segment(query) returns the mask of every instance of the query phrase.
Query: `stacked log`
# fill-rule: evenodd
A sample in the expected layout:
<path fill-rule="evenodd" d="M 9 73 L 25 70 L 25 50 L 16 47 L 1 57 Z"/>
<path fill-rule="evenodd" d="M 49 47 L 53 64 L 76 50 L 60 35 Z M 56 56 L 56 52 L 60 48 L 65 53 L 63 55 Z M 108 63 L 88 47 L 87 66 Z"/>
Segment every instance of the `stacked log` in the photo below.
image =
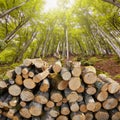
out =
<path fill-rule="evenodd" d="M 23 120 L 27 119 L 36 120 L 96 120 L 120 120 L 120 84 L 103 74 L 96 75 L 96 69 L 92 66 L 87 66 L 81 69 L 81 62 L 71 62 L 68 67 L 67 65 L 63 66 L 59 60 L 52 65 L 48 65 L 48 63 L 40 59 L 27 59 L 23 61 L 23 64 L 8 72 L 7 73 L 8 79 L 0 81 L 0 120 Z"/>

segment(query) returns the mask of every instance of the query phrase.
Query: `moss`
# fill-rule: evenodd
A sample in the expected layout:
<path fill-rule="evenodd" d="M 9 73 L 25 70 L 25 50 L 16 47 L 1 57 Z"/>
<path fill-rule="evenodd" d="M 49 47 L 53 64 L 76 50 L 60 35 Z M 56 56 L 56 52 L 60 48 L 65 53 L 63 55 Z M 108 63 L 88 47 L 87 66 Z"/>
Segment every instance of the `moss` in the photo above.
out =
<path fill-rule="evenodd" d="M 100 74 L 104 74 L 109 77 L 113 77 L 107 72 L 103 71 L 99 69 L 97 69 L 97 75 Z"/>
<path fill-rule="evenodd" d="M 90 58 L 85 57 L 81 57 L 81 59 L 79 56 L 77 60 L 81 61 L 82 65 L 88 66 L 89 65 L 93 65 L 97 62 L 102 60 L 102 59 L 95 57 L 88 57 Z"/>
<path fill-rule="evenodd" d="M 8 64 L 3 65 L 5 66 L 0 66 L 0 79 L 3 79 L 1 80 L 6 79 L 7 79 L 6 72 L 15 68 L 15 67 L 20 65 L 22 63 L 15 63 L 10 65 Z"/>
<path fill-rule="evenodd" d="M 114 76 L 114 79 L 120 79 L 120 74 L 118 74 Z"/>
<path fill-rule="evenodd" d="M 95 64 L 97 62 L 101 61 L 102 59 L 96 57 L 92 57 L 88 59 L 89 62 L 93 64 Z"/>

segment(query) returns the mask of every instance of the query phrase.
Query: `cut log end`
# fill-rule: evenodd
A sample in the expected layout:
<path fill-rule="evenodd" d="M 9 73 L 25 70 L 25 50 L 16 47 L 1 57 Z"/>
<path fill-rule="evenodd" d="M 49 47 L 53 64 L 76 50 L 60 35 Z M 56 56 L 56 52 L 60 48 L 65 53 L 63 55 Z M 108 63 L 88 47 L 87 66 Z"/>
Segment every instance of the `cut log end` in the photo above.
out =
<path fill-rule="evenodd" d="M 34 99 L 34 96 L 32 92 L 28 90 L 23 90 L 20 95 L 21 100 L 26 102 L 31 101 Z"/>
<path fill-rule="evenodd" d="M 11 85 L 8 89 L 10 95 L 11 94 L 13 96 L 19 96 L 21 92 L 21 89 L 18 85 L 14 84 L 15 85 Z"/>
<path fill-rule="evenodd" d="M 91 72 L 87 73 L 83 76 L 84 83 L 85 82 L 87 84 L 94 84 L 96 82 L 97 78 L 96 74 Z"/>
<path fill-rule="evenodd" d="M 109 120 L 109 116 L 108 112 L 104 111 L 98 111 L 95 115 L 96 120 Z"/>
<path fill-rule="evenodd" d="M 111 98 L 107 99 L 107 100 L 103 102 L 103 108 L 107 110 L 110 110 L 115 108 L 118 104 L 118 100 L 114 98 Z"/>
<path fill-rule="evenodd" d="M 79 77 L 72 77 L 69 82 L 68 85 L 69 83 L 69 88 L 72 90 L 77 90 L 81 85 L 81 81 Z"/>
<path fill-rule="evenodd" d="M 23 81 L 23 85 L 28 89 L 32 89 L 35 88 L 36 85 L 33 80 L 29 78 L 30 79 L 26 79 Z"/>

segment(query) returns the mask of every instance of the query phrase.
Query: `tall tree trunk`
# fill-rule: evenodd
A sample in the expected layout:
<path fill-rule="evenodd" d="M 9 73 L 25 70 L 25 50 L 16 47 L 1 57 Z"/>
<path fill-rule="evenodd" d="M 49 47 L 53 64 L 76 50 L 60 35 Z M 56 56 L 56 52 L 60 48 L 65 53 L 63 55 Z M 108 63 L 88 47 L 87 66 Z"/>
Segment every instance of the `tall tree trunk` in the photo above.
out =
<path fill-rule="evenodd" d="M 31 58 L 36 58 L 39 50 L 40 49 L 41 41 L 40 39 L 37 44 L 37 47 L 33 52 L 31 56 Z"/>
<path fill-rule="evenodd" d="M 68 28 L 69 27 L 65 26 L 65 37 L 66 45 L 66 49 L 67 61 L 69 61 L 69 49 L 68 36 Z"/>
<path fill-rule="evenodd" d="M 111 46 L 118 56 L 120 59 L 120 50 L 111 39 L 111 37 L 100 28 L 99 27 L 100 34 L 104 35 L 106 38 L 106 40 L 110 46 Z"/>
<path fill-rule="evenodd" d="M 11 39 L 12 35 L 13 37 L 14 35 L 23 25 L 27 23 L 29 19 L 27 18 L 26 20 L 18 24 L 18 25 L 13 31 L 8 34 L 4 40 L 4 42 L 8 43 Z"/>
<path fill-rule="evenodd" d="M 50 39 L 50 37 L 53 31 L 56 21 L 55 20 L 55 24 L 54 21 L 52 24 L 54 25 L 51 25 L 49 29 L 51 30 L 47 30 L 46 37 L 46 38 L 43 44 L 42 53 L 42 57 L 45 57 L 46 47 L 47 43 Z M 51 26 L 52 26 L 52 27 L 51 28 Z"/>
<path fill-rule="evenodd" d="M 21 3 L 21 4 L 10 9 L 6 11 L 1 14 L 0 13 L 0 18 L 1 18 L 5 16 L 15 10 L 19 8 L 25 4 L 25 3 L 29 1 L 30 0 L 26 0 L 28 1 Z"/>
<path fill-rule="evenodd" d="M 23 55 L 26 51 L 29 46 L 32 42 L 36 36 L 37 34 L 37 32 L 33 32 L 31 37 L 24 46 L 22 50 L 20 51 L 19 55 L 16 60 L 17 62 L 21 60 L 23 56 Z"/>

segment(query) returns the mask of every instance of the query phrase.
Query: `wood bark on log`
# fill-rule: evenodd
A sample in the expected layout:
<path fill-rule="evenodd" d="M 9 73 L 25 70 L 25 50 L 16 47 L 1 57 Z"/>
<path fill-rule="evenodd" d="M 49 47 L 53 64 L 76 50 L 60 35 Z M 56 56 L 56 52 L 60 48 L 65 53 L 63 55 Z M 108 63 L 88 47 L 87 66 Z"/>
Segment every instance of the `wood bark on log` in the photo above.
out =
<path fill-rule="evenodd" d="M 19 97 L 14 97 L 9 101 L 9 105 L 13 107 L 17 106 L 18 100 L 19 102 Z"/>
<path fill-rule="evenodd" d="M 39 116 L 37 117 L 34 116 L 30 119 L 33 120 L 42 120 Z"/>
<path fill-rule="evenodd" d="M 119 91 L 120 89 L 120 84 L 115 81 L 112 79 L 108 77 L 104 74 L 99 74 L 98 77 L 104 81 L 104 82 L 109 83 L 108 88 L 108 92 L 112 94 L 113 94 Z"/>
<path fill-rule="evenodd" d="M 16 75 L 15 82 L 17 85 L 22 85 L 23 83 L 22 76 L 20 75 Z"/>
<path fill-rule="evenodd" d="M 97 81 L 94 83 L 96 84 L 94 84 L 98 91 L 107 91 L 108 89 L 108 83 L 103 82 L 101 79 L 97 78 Z"/>
<path fill-rule="evenodd" d="M 76 102 L 79 98 L 78 93 L 74 91 L 72 91 L 68 88 L 64 90 L 65 95 L 68 101 L 71 102 Z"/>
<path fill-rule="evenodd" d="M 85 120 L 85 115 L 83 113 L 79 112 L 72 112 L 70 115 L 71 120 Z"/>
<path fill-rule="evenodd" d="M 3 113 L 7 118 L 12 119 L 13 119 L 13 117 L 16 111 L 16 109 L 12 109 L 10 108 L 7 112 L 3 112 Z"/>
<path fill-rule="evenodd" d="M 79 93 L 78 95 L 78 99 L 77 102 L 79 102 L 79 103 L 83 101 L 84 98 L 82 94 Z"/>
<path fill-rule="evenodd" d="M 83 100 L 80 104 L 79 102 L 79 108 L 82 113 L 86 113 L 88 110 L 86 105 Z"/>
<path fill-rule="evenodd" d="M 91 66 L 87 66 L 83 69 L 82 74 L 85 74 L 91 72 L 96 74 L 96 70 L 95 67 Z"/>
<path fill-rule="evenodd" d="M 79 111 L 79 106 L 77 102 L 71 102 L 73 103 L 69 103 L 70 107 L 70 109 L 72 112 L 76 112 Z"/>
<path fill-rule="evenodd" d="M 56 118 L 60 113 L 58 108 L 56 107 L 55 107 L 51 109 L 49 113 L 53 118 Z"/>
<path fill-rule="evenodd" d="M 30 115 L 36 116 L 40 116 L 42 113 L 42 104 L 32 101 L 29 106 L 29 112 L 32 114 Z"/>
<path fill-rule="evenodd" d="M 40 120 L 54 120 L 56 119 L 52 117 L 49 112 L 45 112 L 40 118 Z"/>
<path fill-rule="evenodd" d="M 62 67 L 62 65 L 60 61 L 58 61 L 60 60 L 56 61 L 52 68 L 52 69 L 54 72 L 55 73 L 59 73 L 61 71 Z"/>
<path fill-rule="evenodd" d="M 120 102 L 117 107 L 118 111 L 120 111 Z"/>
<path fill-rule="evenodd" d="M 115 96 L 116 100 L 117 98 L 120 103 L 120 89 L 118 92 L 114 94 L 114 98 Z"/>
<path fill-rule="evenodd" d="M 74 77 L 79 77 L 81 74 L 81 63 L 79 62 L 72 62 L 72 71 L 71 72 Z"/>
<path fill-rule="evenodd" d="M 108 92 L 112 94 L 113 94 L 117 93 L 120 89 L 120 84 L 116 82 L 109 84 L 108 87 Z"/>
<path fill-rule="evenodd" d="M 38 83 L 44 79 L 49 75 L 49 70 L 47 68 L 46 70 L 38 74 L 33 77 L 33 81 L 36 83 Z"/>
<path fill-rule="evenodd" d="M 81 82 L 81 86 L 76 90 L 78 93 L 83 93 L 85 90 L 85 84 L 84 86 L 83 82 Z"/>
<path fill-rule="evenodd" d="M 50 86 L 49 78 L 48 80 L 47 78 L 43 80 L 40 86 L 39 90 L 42 92 L 47 92 L 49 90 Z"/>
<path fill-rule="evenodd" d="M 68 70 L 67 68 L 62 68 L 61 73 L 61 77 L 64 78 L 62 79 L 66 81 L 70 80 L 71 76 L 71 74 Z"/>
<path fill-rule="evenodd" d="M 67 103 L 66 104 L 62 104 L 61 109 L 61 114 L 64 115 L 69 115 L 70 113 L 70 109 Z"/>
<path fill-rule="evenodd" d="M 85 101 L 87 109 L 88 110 L 94 112 L 95 106 L 95 101 L 93 97 L 89 95 L 86 94 L 85 97 Z"/>
<path fill-rule="evenodd" d="M 108 92 L 112 94 L 113 94 L 119 91 L 120 90 L 120 86 L 119 83 L 118 83 L 112 79 L 108 77 L 104 74 L 99 74 L 98 77 L 104 81 L 104 82 L 109 83 L 108 88 Z"/>
<path fill-rule="evenodd" d="M 86 120 L 93 120 L 94 118 L 93 113 L 91 112 L 87 112 L 85 115 Z"/>
<path fill-rule="evenodd" d="M 22 73 L 22 67 L 20 66 L 15 68 L 15 72 L 18 76 L 19 75 Z"/>

